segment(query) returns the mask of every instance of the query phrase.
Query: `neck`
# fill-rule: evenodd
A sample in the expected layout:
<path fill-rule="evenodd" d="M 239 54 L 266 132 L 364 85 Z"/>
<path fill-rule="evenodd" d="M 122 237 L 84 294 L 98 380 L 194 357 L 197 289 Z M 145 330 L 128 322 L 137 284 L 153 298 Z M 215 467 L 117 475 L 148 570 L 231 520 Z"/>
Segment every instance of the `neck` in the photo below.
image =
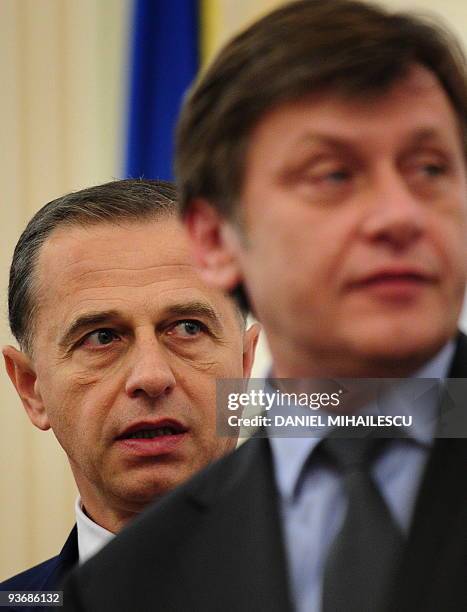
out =
<path fill-rule="evenodd" d="M 91 500 L 87 499 L 87 501 L 81 494 L 82 509 L 85 514 L 95 523 L 112 533 L 117 534 L 137 513 L 125 513 L 114 511 L 108 508 L 103 509 L 94 505 Z"/>
<path fill-rule="evenodd" d="M 126 500 L 106 492 L 100 491 L 87 480 L 79 469 L 70 461 L 71 466 L 80 495 L 82 504 L 86 514 L 93 522 L 114 534 L 118 533 L 130 521 L 138 514 L 140 513 L 147 504 L 138 504 L 134 499 L 130 505 Z"/>
<path fill-rule="evenodd" d="M 411 376 L 420 369 L 440 351 L 440 346 L 432 347 L 428 350 L 419 351 L 409 355 L 373 355 L 369 356 L 355 354 L 350 351 L 334 349 L 335 350 L 310 351 L 306 348 L 277 346 L 270 342 L 270 348 L 273 360 L 273 368 L 274 376 L 278 378 L 319 378 L 323 379 L 336 377 L 345 378 L 403 378 Z"/>

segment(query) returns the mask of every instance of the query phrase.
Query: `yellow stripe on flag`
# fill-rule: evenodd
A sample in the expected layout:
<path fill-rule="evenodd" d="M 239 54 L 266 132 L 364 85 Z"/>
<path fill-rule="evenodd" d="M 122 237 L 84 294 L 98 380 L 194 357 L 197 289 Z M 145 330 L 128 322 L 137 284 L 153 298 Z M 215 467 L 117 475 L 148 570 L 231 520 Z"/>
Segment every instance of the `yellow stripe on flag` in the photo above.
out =
<path fill-rule="evenodd" d="M 210 60 L 217 48 L 221 30 L 221 24 L 222 12 L 219 0 L 200 0 L 200 50 L 201 54 L 200 61 L 201 68 L 203 68 Z"/>

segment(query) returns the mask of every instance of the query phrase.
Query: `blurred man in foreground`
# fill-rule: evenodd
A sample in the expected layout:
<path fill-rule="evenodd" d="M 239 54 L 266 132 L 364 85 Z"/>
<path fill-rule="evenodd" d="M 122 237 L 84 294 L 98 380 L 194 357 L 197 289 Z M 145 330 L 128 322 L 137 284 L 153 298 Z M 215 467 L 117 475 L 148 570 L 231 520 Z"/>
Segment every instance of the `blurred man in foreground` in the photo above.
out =
<path fill-rule="evenodd" d="M 177 166 L 183 212 L 205 280 L 215 286 L 243 292 L 265 329 L 271 349 L 275 378 L 462 377 L 467 373 L 467 345 L 457 329 L 466 280 L 466 172 L 465 161 L 467 94 L 465 63 L 455 42 L 434 24 L 352 0 L 309 0 L 284 6 L 252 25 L 224 48 L 193 89 L 183 109 L 178 132 Z M 100 610 L 105 603 L 115 610 L 284 611 L 294 609 L 305 612 L 456 611 L 467 608 L 467 492 L 467 442 L 436 437 L 438 403 L 434 396 L 426 399 L 422 426 L 409 427 L 399 438 L 378 438 L 378 431 L 365 432 L 364 439 L 333 439 L 326 430 L 296 439 L 281 437 L 256 438 L 181 488 L 74 576 L 64 604 L 75 610 Z M 145 561 L 120 570 L 120 560 L 124 555 Z M 386 404 L 388 417 L 402 407 Z"/>
<path fill-rule="evenodd" d="M 58 198 L 41 209 L 27 226 L 16 247 L 10 274 L 9 309 L 11 328 L 21 348 L 8 346 L 3 349 L 7 370 L 32 423 L 43 431 L 51 428 L 68 457 L 80 496 L 76 504 L 77 521 L 60 555 L 1 584 L 0 590 L 55 590 L 68 569 L 90 557 L 152 501 L 161 497 L 212 461 L 234 449 L 236 438 L 221 438 L 216 435 L 215 380 L 219 377 L 249 376 L 258 332 L 256 325 L 246 332 L 244 317 L 232 300 L 204 283 L 191 262 L 185 232 L 176 215 L 176 191 L 169 182 L 126 180 L 93 187 Z"/>

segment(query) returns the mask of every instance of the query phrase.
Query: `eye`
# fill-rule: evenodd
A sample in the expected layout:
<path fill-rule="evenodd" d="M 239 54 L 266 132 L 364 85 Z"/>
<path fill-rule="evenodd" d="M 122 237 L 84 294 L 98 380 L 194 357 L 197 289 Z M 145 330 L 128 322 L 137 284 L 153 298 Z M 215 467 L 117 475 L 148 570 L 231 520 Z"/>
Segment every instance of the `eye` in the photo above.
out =
<path fill-rule="evenodd" d="M 417 177 L 429 179 L 446 176 L 450 171 L 451 164 L 446 155 L 428 152 L 421 152 L 408 159 L 408 169 Z"/>
<path fill-rule="evenodd" d="M 431 177 L 435 177 L 443 174 L 447 171 L 445 165 L 432 163 L 422 164 L 421 169 L 427 176 Z"/>
<path fill-rule="evenodd" d="M 117 334 L 111 329 L 104 328 L 95 331 L 87 335 L 84 340 L 82 344 L 86 346 L 95 346 L 95 347 L 108 345 L 118 338 Z"/>
<path fill-rule="evenodd" d="M 341 169 L 342 170 L 337 170 L 327 173 L 322 179 L 332 183 L 341 183 L 346 181 L 350 178 L 350 174 L 347 170 Z"/>
<path fill-rule="evenodd" d="M 207 332 L 207 327 L 202 323 L 196 320 L 182 320 L 184 321 L 179 321 L 172 325 L 168 332 L 171 335 L 176 335 L 180 337 L 188 338 L 192 337 L 196 337 L 202 333 Z"/>
<path fill-rule="evenodd" d="M 316 188 L 328 189 L 347 185 L 352 178 L 352 170 L 343 165 L 332 162 L 324 162 L 315 165 L 308 170 L 304 176 L 305 182 Z"/>

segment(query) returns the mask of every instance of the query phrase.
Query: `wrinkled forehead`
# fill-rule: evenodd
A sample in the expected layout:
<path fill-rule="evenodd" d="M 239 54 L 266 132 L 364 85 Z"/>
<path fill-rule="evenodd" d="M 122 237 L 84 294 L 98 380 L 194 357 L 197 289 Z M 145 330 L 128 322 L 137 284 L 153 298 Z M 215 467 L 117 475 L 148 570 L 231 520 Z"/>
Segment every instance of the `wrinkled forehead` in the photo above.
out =
<path fill-rule="evenodd" d="M 55 284 L 59 289 L 62 283 L 76 284 L 91 276 L 106 284 L 111 270 L 118 276 L 128 276 L 130 285 L 144 283 L 149 273 L 162 275 L 165 268 L 172 265 L 174 274 L 181 274 L 181 268 L 185 267 L 192 268 L 192 263 L 184 230 L 175 218 L 162 221 L 149 221 L 145 223 L 104 223 L 82 226 L 64 226 L 55 230 L 44 244 L 40 252 L 36 268 L 36 274 L 38 285 L 49 291 Z"/>
<path fill-rule="evenodd" d="M 36 274 L 36 288 L 39 320 L 47 322 L 52 317 L 63 320 L 89 308 L 93 310 L 104 308 L 120 309 L 129 313 L 138 308 L 154 309 L 164 307 L 167 303 L 191 299 L 203 300 L 215 305 L 216 309 L 225 310 L 233 307 L 221 293 L 208 287 L 201 279 L 193 263 L 184 229 L 176 218 L 139 224 L 102 224 L 86 227 L 72 227 L 62 228 L 53 233 L 43 247 L 39 257 Z"/>

